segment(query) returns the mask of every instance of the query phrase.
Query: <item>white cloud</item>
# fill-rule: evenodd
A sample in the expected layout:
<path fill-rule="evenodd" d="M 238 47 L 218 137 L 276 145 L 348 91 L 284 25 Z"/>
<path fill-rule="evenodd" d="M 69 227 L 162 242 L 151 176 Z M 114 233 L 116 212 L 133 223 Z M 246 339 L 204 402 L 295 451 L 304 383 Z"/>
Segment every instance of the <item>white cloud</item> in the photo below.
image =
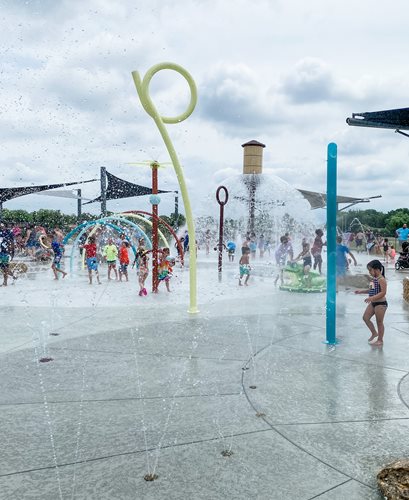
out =
<path fill-rule="evenodd" d="M 339 147 L 340 189 L 345 195 L 382 193 L 382 207 L 403 206 L 407 201 L 400 173 L 408 159 L 408 141 L 390 131 L 349 128 L 344 121 L 351 113 L 407 106 L 406 95 L 409 79 L 404 52 L 396 49 L 407 34 L 403 20 L 409 8 L 402 0 L 394 4 L 401 14 L 398 20 L 392 13 L 365 0 L 358 4 L 349 0 L 329 6 L 322 0 L 285 2 L 261 0 L 182 0 L 176 3 L 166 0 L 118 1 L 100 0 L 55 2 L 34 0 L 3 2 L 3 29 L 0 35 L 0 49 L 2 53 L 0 120 L 2 132 L 2 160 L 0 164 L 0 183 L 7 186 L 43 180 L 55 182 L 97 176 L 101 164 L 131 180 L 149 182 L 149 174 L 130 173 L 125 166 L 127 162 L 142 159 L 169 159 L 156 126 L 140 105 L 131 76 L 131 70 L 139 70 L 142 77 L 149 67 L 164 60 L 171 60 L 184 66 L 196 79 L 200 96 L 197 108 L 188 121 L 167 127 L 185 169 L 194 202 L 205 195 L 224 172 L 241 172 L 243 141 L 258 139 L 266 144 L 265 166 L 298 188 L 325 189 L 325 163 L 327 142 L 336 141 Z M 152 79 L 151 93 L 160 113 L 174 116 L 184 110 L 189 98 L 186 82 L 177 75 L 162 71 Z M 172 167 L 161 174 L 163 185 L 178 186 Z M 90 197 L 98 191 L 97 185 L 83 187 Z M 42 203 L 55 207 L 55 200 L 46 198 Z M 22 203 L 39 203 L 28 196 Z"/>

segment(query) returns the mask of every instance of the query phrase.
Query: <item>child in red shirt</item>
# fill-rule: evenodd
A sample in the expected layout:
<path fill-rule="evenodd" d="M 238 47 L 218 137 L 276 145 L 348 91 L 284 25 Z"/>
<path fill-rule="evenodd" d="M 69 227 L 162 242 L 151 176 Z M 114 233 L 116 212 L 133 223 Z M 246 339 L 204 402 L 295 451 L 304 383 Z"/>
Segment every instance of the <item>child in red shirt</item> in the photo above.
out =
<path fill-rule="evenodd" d="M 98 269 L 97 256 L 96 258 L 97 251 L 96 240 L 94 236 L 90 236 L 88 240 L 90 242 L 79 246 L 85 250 L 86 254 L 85 253 L 87 267 L 88 269 L 89 283 L 92 284 L 92 271 L 96 271 L 95 272 L 97 279 L 98 284 L 101 284 L 99 277 Z"/>
<path fill-rule="evenodd" d="M 129 255 L 128 250 L 129 244 L 127 241 L 123 241 L 119 250 L 119 263 L 120 261 L 119 276 L 121 282 L 122 280 L 122 276 L 124 275 L 126 279 L 126 281 L 130 281 L 128 279 L 128 273 L 127 269 L 129 264 Z"/>

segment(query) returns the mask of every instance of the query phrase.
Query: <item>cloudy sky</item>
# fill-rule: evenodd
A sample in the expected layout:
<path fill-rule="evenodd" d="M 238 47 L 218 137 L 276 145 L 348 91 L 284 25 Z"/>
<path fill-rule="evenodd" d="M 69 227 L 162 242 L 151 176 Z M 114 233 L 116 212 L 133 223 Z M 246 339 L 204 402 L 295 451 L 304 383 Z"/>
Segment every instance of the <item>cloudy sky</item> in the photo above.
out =
<path fill-rule="evenodd" d="M 152 65 L 168 60 L 182 65 L 193 75 L 198 87 L 199 103 L 189 120 L 167 127 L 184 168 L 195 207 L 225 176 L 242 170 L 242 143 L 254 138 L 266 144 L 264 167 L 298 188 L 325 191 L 327 143 L 338 143 L 338 194 L 383 197 L 360 207 L 386 211 L 407 206 L 409 139 L 391 131 L 350 127 L 344 121 L 352 113 L 409 106 L 408 24 L 409 8 L 407 1 L 396 0 L 387 4 L 368 0 L 309 0 L 133 0 L 0 0 L 1 91 L 0 110 L 1 138 L 0 187 L 98 178 L 100 165 L 119 176 L 149 186 L 149 168 L 129 166 L 128 162 L 155 159 L 168 162 L 167 152 L 153 121 L 140 106 L 130 72 L 137 69 L 143 76 Z M 185 80 L 170 71 L 156 74 L 151 85 L 152 98 L 163 115 L 180 114 L 190 99 Z M 7 208 L 59 208 L 66 212 L 75 212 L 76 201 L 33 195 L 5 203 Z M 177 181 L 172 166 L 160 171 L 160 188 L 177 189 Z M 147 208 L 146 197 L 135 207 L 135 201 L 110 202 L 108 209 Z M 98 196 L 98 183 L 84 186 L 85 197 Z M 163 196 L 162 214 L 172 207 L 170 195 Z"/>

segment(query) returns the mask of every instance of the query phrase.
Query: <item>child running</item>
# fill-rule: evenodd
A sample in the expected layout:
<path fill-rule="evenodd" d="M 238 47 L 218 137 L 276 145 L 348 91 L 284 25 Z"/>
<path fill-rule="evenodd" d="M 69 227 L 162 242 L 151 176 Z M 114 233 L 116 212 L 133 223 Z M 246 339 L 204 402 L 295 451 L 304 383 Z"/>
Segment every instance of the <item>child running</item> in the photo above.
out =
<path fill-rule="evenodd" d="M 232 241 L 228 241 L 227 244 L 227 250 L 228 254 L 229 262 L 233 262 L 234 260 L 235 252 L 236 248 L 236 244 Z"/>
<path fill-rule="evenodd" d="M 98 265 L 96 256 L 97 252 L 96 240 L 94 236 L 90 236 L 88 240 L 90 242 L 79 246 L 85 250 L 86 263 L 88 270 L 89 282 L 92 286 L 92 271 L 94 271 L 96 275 L 98 284 L 101 284 L 98 271 Z"/>
<path fill-rule="evenodd" d="M 250 252 L 251 252 L 249 247 L 243 247 L 242 250 L 242 255 L 239 262 L 240 277 L 239 278 L 239 286 L 242 286 L 242 280 L 244 276 L 246 276 L 244 284 L 246 286 L 248 286 L 248 282 L 250 275 L 251 268 L 249 262 L 250 256 Z"/>
<path fill-rule="evenodd" d="M 294 259 L 294 263 L 295 262 L 302 259 L 303 261 L 303 275 L 304 281 L 307 286 L 311 286 L 311 280 L 310 271 L 312 263 L 312 260 L 310 248 L 310 244 L 303 238 L 302 245 L 302 250 L 298 256 Z"/>
<path fill-rule="evenodd" d="M 384 259 L 386 264 L 389 264 L 390 250 L 388 238 L 384 238 L 382 243 L 382 247 Z"/>
<path fill-rule="evenodd" d="M 370 294 L 364 301 L 368 304 L 363 316 L 363 320 L 369 329 L 371 333 L 368 343 L 374 346 L 383 346 L 384 329 L 384 325 L 383 321 L 388 305 L 386 298 L 387 284 L 384 271 L 384 267 L 379 260 L 372 260 L 367 265 L 368 270 L 373 279 L 369 289 L 365 290 L 356 290 L 354 294 Z M 375 315 L 378 330 L 378 332 L 370 319 Z"/>
<path fill-rule="evenodd" d="M 139 296 L 147 296 L 147 291 L 145 287 L 145 282 L 149 274 L 149 270 L 148 265 L 149 259 L 148 252 L 144 246 L 144 239 L 140 239 L 138 247 L 135 260 L 132 266 L 133 267 L 137 264 L 139 288 L 140 286 Z"/>
<path fill-rule="evenodd" d="M 318 268 L 318 271 L 321 276 L 322 272 L 322 249 L 324 245 L 326 245 L 327 244 L 323 242 L 322 238 L 324 233 L 321 229 L 317 229 L 315 232 L 316 236 L 313 245 L 311 249 L 311 253 L 314 259 L 313 268 L 314 270 Z"/>
<path fill-rule="evenodd" d="M 169 254 L 170 254 L 169 248 L 163 248 L 159 262 L 158 269 L 158 277 L 159 283 L 164 282 L 168 292 L 172 291 L 170 289 L 169 282 L 172 275 L 173 270 L 171 266 L 172 259 Z"/>
<path fill-rule="evenodd" d="M 54 237 L 51 246 L 54 256 L 51 267 L 53 271 L 54 275 L 54 280 L 58 280 L 58 273 L 61 273 L 63 278 L 68 274 L 61 269 L 61 260 L 63 256 L 64 250 L 63 244 L 59 242 L 56 234 L 54 231 L 53 235 Z"/>
<path fill-rule="evenodd" d="M 115 279 L 118 280 L 118 273 L 116 267 L 116 261 L 118 254 L 118 250 L 116 246 L 113 242 L 113 241 L 112 237 L 108 239 L 108 243 L 103 249 L 103 254 L 106 259 L 108 266 L 108 280 L 111 280 L 111 271 L 113 270 L 115 275 Z"/>
<path fill-rule="evenodd" d="M 275 257 L 276 263 L 278 267 L 278 272 L 274 282 L 275 286 L 280 278 L 281 285 L 285 284 L 284 283 L 284 269 L 286 265 L 287 259 L 287 254 L 290 260 L 294 259 L 293 258 L 293 249 L 289 237 L 286 235 L 280 237 L 280 244 L 275 252 Z"/>
<path fill-rule="evenodd" d="M 129 281 L 128 278 L 128 274 L 129 256 L 128 249 L 129 245 L 128 241 L 123 240 L 121 244 L 121 246 L 119 250 L 119 260 L 120 264 L 119 273 L 119 279 L 122 283 L 122 277 L 125 276 L 127 282 Z"/>

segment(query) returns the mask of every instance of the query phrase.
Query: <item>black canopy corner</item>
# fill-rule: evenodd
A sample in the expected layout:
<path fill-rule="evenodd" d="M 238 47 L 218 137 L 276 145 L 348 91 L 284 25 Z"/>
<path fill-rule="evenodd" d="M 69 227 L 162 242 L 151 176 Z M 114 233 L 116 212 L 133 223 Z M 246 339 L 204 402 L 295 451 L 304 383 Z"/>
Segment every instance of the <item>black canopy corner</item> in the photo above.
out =
<path fill-rule="evenodd" d="M 394 129 L 398 132 L 400 129 L 409 130 L 409 108 L 400 108 L 402 109 L 397 109 L 359 113 L 353 113 L 352 116 L 346 119 L 347 124 L 351 126 L 369 127 L 376 128 Z"/>
<path fill-rule="evenodd" d="M 301 189 L 297 189 L 309 203 L 312 210 L 320 208 L 325 208 L 327 203 L 327 195 L 324 193 L 314 192 Z M 362 203 L 368 203 L 371 199 L 380 198 L 382 195 L 378 195 L 364 198 L 351 197 L 338 195 L 336 200 L 337 204 L 349 204 L 338 211 L 346 210 L 345 209 L 357 204 Z"/>
<path fill-rule="evenodd" d="M 93 180 L 71 182 L 67 183 L 55 184 L 32 186 L 9 188 L 0 188 L 0 204 L 7 201 L 18 197 L 53 189 L 74 185 L 78 184 L 82 184 L 95 181 L 98 179 L 91 179 Z"/>
<path fill-rule="evenodd" d="M 152 194 L 152 189 L 147 187 L 135 184 L 117 177 L 107 171 L 106 172 L 107 179 L 106 200 L 119 199 L 145 195 Z M 102 196 L 98 196 L 98 197 L 88 202 L 83 204 L 83 205 L 102 201 Z M 172 191 L 158 190 L 158 193 L 167 193 Z"/>

